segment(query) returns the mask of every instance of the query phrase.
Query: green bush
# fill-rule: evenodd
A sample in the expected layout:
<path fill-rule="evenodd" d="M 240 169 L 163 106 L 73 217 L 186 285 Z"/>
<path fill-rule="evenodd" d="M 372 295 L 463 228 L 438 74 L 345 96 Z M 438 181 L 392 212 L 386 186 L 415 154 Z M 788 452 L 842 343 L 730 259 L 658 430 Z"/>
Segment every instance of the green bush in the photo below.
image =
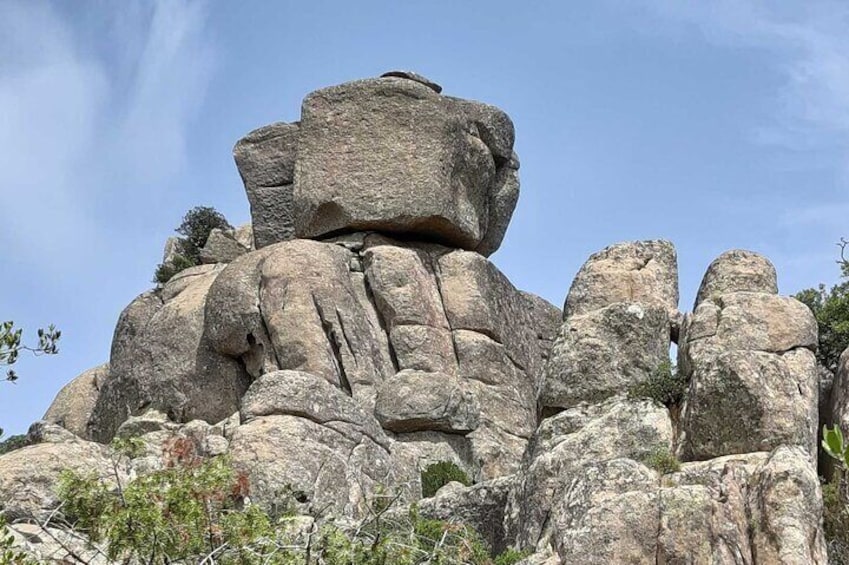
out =
<path fill-rule="evenodd" d="M 176 255 L 171 261 L 157 265 L 154 277 L 154 282 L 163 284 L 166 283 L 178 273 L 186 269 L 196 265 L 197 264 L 193 262 L 181 255 Z"/>
<path fill-rule="evenodd" d="M 206 243 L 211 231 L 216 228 L 224 230 L 232 229 L 232 227 L 223 215 L 212 207 L 198 206 L 188 211 L 183 218 L 182 222 L 175 231 L 182 236 L 178 240 L 177 254 L 173 260 L 157 266 L 154 276 L 154 282 L 164 284 L 179 272 L 189 267 L 200 264 L 200 251 Z"/>
<path fill-rule="evenodd" d="M 822 488 L 823 506 L 823 523 L 825 536 L 828 547 L 829 561 L 832 565 L 849 565 L 849 501 L 846 497 L 846 485 L 840 486 L 844 479 L 836 478 L 833 482 L 824 484 Z"/>
<path fill-rule="evenodd" d="M 439 489 L 450 482 L 455 481 L 467 486 L 471 484 L 471 481 L 467 474 L 458 466 L 452 462 L 446 461 L 442 461 L 432 464 L 425 468 L 421 473 L 422 495 L 425 499 L 434 496 Z"/>
<path fill-rule="evenodd" d="M 849 262 L 845 257 L 845 251 L 849 241 L 842 239 L 838 246 L 840 250 L 840 258 L 837 262 L 841 271 L 841 277 L 844 281 L 827 289 L 826 285 L 821 284 L 816 288 L 811 288 L 800 291 L 794 297 L 808 306 L 811 310 L 817 322 L 818 328 L 818 340 L 817 359 L 821 365 L 832 371 L 836 370 L 840 355 L 849 345 Z"/>
<path fill-rule="evenodd" d="M 676 472 L 680 470 L 680 462 L 674 454 L 670 453 L 668 449 L 659 447 L 654 450 L 643 460 L 643 464 L 655 470 L 662 475 Z"/>
<path fill-rule="evenodd" d="M 110 559 L 126 562 L 169 563 L 214 563 L 248 565 L 264 563 L 281 565 L 513 565 L 525 555 L 511 549 L 493 558 L 479 533 L 466 525 L 421 517 L 414 505 L 407 513 L 392 508 L 401 495 L 380 492 L 370 501 L 367 517 L 353 523 L 337 524 L 332 518 L 317 515 L 304 519 L 289 513 L 274 518 L 249 501 L 249 486 L 247 478 L 236 473 L 224 457 L 202 459 L 193 440 L 177 439 L 166 445 L 163 469 L 139 476 L 125 485 L 108 483 L 98 478 L 68 471 L 63 475 L 60 486 L 63 515 L 72 527 L 103 546 Z M 129 468 L 129 459 L 141 455 L 143 444 L 133 439 L 114 442 L 116 478 Z M 447 465 L 433 466 L 452 480 L 462 478 Z"/>
<path fill-rule="evenodd" d="M 830 562 L 839 565 L 849 565 L 849 485 L 847 485 L 847 473 L 849 473 L 849 444 L 846 443 L 841 430 L 838 426 L 834 426 L 830 429 L 824 425 L 821 445 L 825 453 L 837 463 L 832 483 L 823 486 L 823 520 L 826 540 L 828 545 Z"/>
<path fill-rule="evenodd" d="M 657 367 L 650 377 L 644 381 L 636 384 L 629 388 L 628 395 L 631 399 L 646 398 L 654 400 L 668 407 L 679 406 L 685 398 L 688 386 L 688 382 L 668 360 Z"/>

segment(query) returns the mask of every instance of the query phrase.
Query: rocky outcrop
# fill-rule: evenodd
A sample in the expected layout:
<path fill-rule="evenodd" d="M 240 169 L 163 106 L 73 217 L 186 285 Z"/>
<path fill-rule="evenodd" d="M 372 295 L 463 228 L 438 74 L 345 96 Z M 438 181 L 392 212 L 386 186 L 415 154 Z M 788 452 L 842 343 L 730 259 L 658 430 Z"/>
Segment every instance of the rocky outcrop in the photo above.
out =
<path fill-rule="evenodd" d="M 248 248 L 237 241 L 235 237 L 235 233 L 231 230 L 225 231 L 215 227 L 210 233 L 204 246 L 200 251 L 200 258 L 202 264 L 229 263 L 248 251 Z"/>
<path fill-rule="evenodd" d="M 711 264 L 702 283 L 695 311 L 685 319 L 679 351 L 679 368 L 690 380 L 688 399 L 682 414 L 682 439 L 678 452 L 685 460 L 699 460 L 739 453 L 770 450 L 782 445 L 800 445 L 815 459 L 818 418 L 818 374 L 814 352 L 817 340 L 816 323 L 809 309 L 795 299 L 777 296 L 774 267 L 764 258 L 749 252 L 736 251 L 724 254 Z"/>
<path fill-rule="evenodd" d="M 677 284 L 677 261 L 674 247 L 666 241 L 644 241 L 613 245 L 591 256 L 580 270 L 569 292 L 564 309 L 564 320 L 545 368 L 539 394 L 539 401 L 545 414 L 572 407 L 582 402 L 596 403 L 629 390 L 650 378 L 668 359 L 673 320 L 677 318 L 678 289 Z"/>
<path fill-rule="evenodd" d="M 309 525 L 367 517 L 375 497 L 390 492 L 405 516 L 414 501 L 421 516 L 473 525 L 496 552 L 509 546 L 530 553 L 522 565 L 617 563 L 826 564 L 821 492 L 814 466 L 818 417 L 849 427 L 849 354 L 843 356 L 832 385 L 820 377 L 815 360 L 817 325 L 802 303 L 778 295 L 775 269 L 762 255 L 738 250 L 723 254 L 708 267 L 691 314 L 678 312 L 677 256 L 672 243 L 660 240 L 619 243 L 595 253 L 582 266 L 569 290 L 563 312 L 539 297 L 517 290 L 486 256 L 499 249 L 519 193 L 513 124 L 501 109 L 440 94 L 442 87 L 411 71 L 391 71 L 384 76 L 322 89 L 305 98 L 300 122 L 261 127 L 238 142 L 233 153 L 250 202 L 252 223 L 235 230 L 213 230 L 200 255 L 205 264 L 181 271 L 167 283 L 137 298 L 120 314 L 108 363 L 70 382 L 27 436 L 31 446 L 0 456 L 0 497 L 11 520 L 40 521 L 56 509 L 57 476 L 67 466 L 110 479 L 117 454 L 103 444 L 114 438 L 141 438 L 145 448 L 125 461 L 129 477 L 172 465 L 175 446 L 189 446 L 193 457 L 226 456 L 249 488 L 247 501 L 273 513 L 294 510 Z M 52 524 L 15 524 L 15 542 L 36 555 L 59 555 Z M 470 477 L 472 485 L 450 483 L 422 501 L 422 469 L 450 461 Z M 668 371 L 670 343 L 678 343 L 678 375 Z"/>
<path fill-rule="evenodd" d="M 59 440 L 31 445 L 0 456 L 0 499 L 4 516 L 11 522 L 19 520 L 43 523 L 59 505 L 58 495 L 59 479 L 63 471 L 70 469 L 92 475 L 111 482 L 114 473 L 107 448 L 99 444 L 57 434 L 53 437 Z"/>

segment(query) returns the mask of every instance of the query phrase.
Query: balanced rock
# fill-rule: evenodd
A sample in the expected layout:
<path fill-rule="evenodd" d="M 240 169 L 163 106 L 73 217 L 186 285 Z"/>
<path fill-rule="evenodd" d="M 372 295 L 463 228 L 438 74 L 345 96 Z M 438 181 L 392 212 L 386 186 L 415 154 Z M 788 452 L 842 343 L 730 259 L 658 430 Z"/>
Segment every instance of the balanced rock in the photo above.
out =
<path fill-rule="evenodd" d="M 519 162 L 512 158 L 513 124 L 503 112 L 485 104 L 444 97 L 419 80 L 391 76 L 351 82 L 313 92 L 303 102 L 295 165 L 294 196 L 295 233 L 300 237 L 314 238 L 342 231 L 375 230 L 418 237 L 488 254 L 498 248 L 516 202 L 519 187 L 514 174 Z"/>

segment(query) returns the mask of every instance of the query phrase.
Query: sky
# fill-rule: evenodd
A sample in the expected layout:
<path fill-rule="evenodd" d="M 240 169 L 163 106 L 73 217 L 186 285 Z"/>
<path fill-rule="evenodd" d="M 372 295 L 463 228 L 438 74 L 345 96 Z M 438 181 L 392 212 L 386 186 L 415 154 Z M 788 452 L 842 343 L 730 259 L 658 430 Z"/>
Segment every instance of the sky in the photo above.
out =
<path fill-rule="evenodd" d="M 849 3 L 818 1 L 664 1 L 532 2 L 431 0 L 427 2 L 351 1 L 278 2 L 177 0 L 80 1 L 0 0 L 0 319 L 15 320 L 31 344 L 37 328 L 54 322 L 62 331 L 59 356 L 20 359 L 15 368 L 22 378 L 15 384 L 0 383 L 0 428 L 19 434 L 42 415 L 59 389 L 82 371 L 107 361 L 117 315 L 136 295 L 148 289 L 164 243 L 187 210 L 198 205 L 215 206 L 235 225 L 249 221 L 249 206 L 232 157 L 232 145 L 247 132 L 274 121 L 297 121 L 302 98 L 315 89 L 396 69 L 414 70 L 443 85 L 445 94 L 481 100 L 502 107 L 515 122 L 522 192 L 503 246 L 491 259 L 518 286 L 561 306 L 576 271 L 591 253 L 619 241 L 658 238 L 673 240 L 678 252 L 682 310 L 690 310 L 702 274 L 711 260 L 726 249 L 743 248 L 765 253 L 776 265 L 782 294 L 838 280 L 836 243 L 849 229 Z"/>

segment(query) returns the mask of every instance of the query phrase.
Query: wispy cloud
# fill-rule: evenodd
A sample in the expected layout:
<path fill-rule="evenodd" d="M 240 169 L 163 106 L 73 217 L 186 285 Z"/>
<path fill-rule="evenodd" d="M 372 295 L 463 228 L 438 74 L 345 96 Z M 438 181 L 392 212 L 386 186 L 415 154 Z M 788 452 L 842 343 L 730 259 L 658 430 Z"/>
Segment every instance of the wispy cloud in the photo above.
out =
<path fill-rule="evenodd" d="M 849 165 L 849 31 L 849 3 L 825 0 L 785 3 L 750 0 L 718 0 L 707 2 L 679 2 L 671 0 L 657 0 L 644 2 L 644 7 L 666 20 L 678 24 L 685 23 L 689 30 L 697 30 L 709 41 L 719 44 L 759 49 L 771 54 L 774 67 L 783 83 L 773 102 L 776 122 L 756 133 L 761 142 L 780 144 L 792 149 L 808 149 L 839 142 Z"/>
<path fill-rule="evenodd" d="M 62 13 L 61 6 L 28 0 L 0 3 L 0 230 L 0 240 L 7 244 L 4 252 L 43 270 L 59 271 L 80 262 L 80 254 L 92 249 L 109 219 L 103 212 L 103 201 L 124 201 L 150 197 L 184 166 L 187 128 L 205 93 L 212 71 L 213 58 L 205 22 L 205 4 L 194 0 L 126 1 L 91 5 L 88 12 L 78 8 Z"/>

